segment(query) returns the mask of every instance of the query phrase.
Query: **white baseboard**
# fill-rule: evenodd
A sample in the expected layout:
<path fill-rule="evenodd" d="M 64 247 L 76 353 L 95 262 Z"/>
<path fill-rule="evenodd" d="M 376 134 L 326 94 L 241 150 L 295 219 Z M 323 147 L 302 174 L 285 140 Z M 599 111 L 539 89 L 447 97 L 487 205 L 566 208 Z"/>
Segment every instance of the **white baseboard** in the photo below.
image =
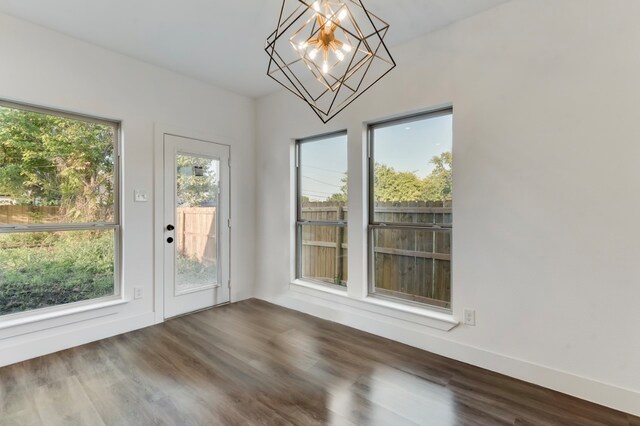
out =
<path fill-rule="evenodd" d="M 301 312 L 358 329 L 369 333 L 400 342 L 420 349 L 515 378 L 614 409 L 640 416 L 640 393 L 529 362 L 445 339 L 424 333 L 424 326 L 394 319 L 345 305 L 338 305 L 316 297 L 290 292 L 279 297 L 264 297 L 266 301 Z"/>
<path fill-rule="evenodd" d="M 0 367 L 10 365 L 19 362 L 67 349 L 153 325 L 154 321 L 154 312 L 102 323 L 97 325 L 89 323 L 81 328 L 68 329 L 56 334 L 54 329 L 48 329 L 46 337 L 35 337 L 31 340 L 25 341 L 9 347 L 4 347 L 0 353 Z"/>

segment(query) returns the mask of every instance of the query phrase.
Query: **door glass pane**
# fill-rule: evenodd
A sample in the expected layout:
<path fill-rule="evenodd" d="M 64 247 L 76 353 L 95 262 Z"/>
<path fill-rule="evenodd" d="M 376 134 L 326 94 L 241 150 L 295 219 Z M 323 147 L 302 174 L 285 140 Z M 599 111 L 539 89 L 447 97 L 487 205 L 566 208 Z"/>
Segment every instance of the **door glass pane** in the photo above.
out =
<path fill-rule="evenodd" d="M 176 294 L 188 292 L 219 284 L 218 273 L 218 213 L 220 164 L 219 160 L 178 153 L 177 158 L 176 189 L 176 226 L 175 230 L 176 256 Z"/>
<path fill-rule="evenodd" d="M 114 270 L 115 232 L 112 228 L 107 230 L 80 231 L 0 233 L 0 315 L 11 314 L 110 296 L 117 294 Z"/>

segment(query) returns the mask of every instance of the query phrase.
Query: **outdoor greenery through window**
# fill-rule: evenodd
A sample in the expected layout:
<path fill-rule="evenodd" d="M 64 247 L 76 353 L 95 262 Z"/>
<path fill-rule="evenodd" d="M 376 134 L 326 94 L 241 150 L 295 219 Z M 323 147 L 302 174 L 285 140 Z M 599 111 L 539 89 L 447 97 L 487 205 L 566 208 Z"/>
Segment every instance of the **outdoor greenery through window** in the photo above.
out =
<path fill-rule="evenodd" d="M 297 224 L 297 278 L 346 287 L 348 278 L 347 263 L 347 220 L 348 216 L 347 201 L 347 137 L 345 132 L 324 137 L 302 140 L 297 143 L 297 177 L 298 181 Z"/>
<path fill-rule="evenodd" d="M 119 231 L 117 176 L 118 163 L 117 146 L 119 127 L 117 123 L 91 119 L 9 103 L 0 102 L 0 316 L 111 296 L 118 293 L 117 254 Z"/>
<path fill-rule="evenodd" d="M 370 129 L 370 292 L 375 295 L 426 304 L 447 309 L 451 308 L 451 244 L 453 195 L 452 190 L 452 109 L 374 125 Z"/>

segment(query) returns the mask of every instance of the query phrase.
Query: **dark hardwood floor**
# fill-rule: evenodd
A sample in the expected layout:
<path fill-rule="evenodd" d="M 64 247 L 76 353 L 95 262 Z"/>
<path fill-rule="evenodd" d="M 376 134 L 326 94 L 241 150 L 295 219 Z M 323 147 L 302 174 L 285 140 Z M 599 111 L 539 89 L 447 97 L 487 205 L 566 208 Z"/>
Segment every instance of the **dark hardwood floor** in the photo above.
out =
<path fill-rule="evenodd" d="M 640 425 L 638 418 L 339 325 L 255 300 L 250 300 L 168 321 L 163 324 L 0 369 L 0 425 L 216 425 L 415 425 Z"/>

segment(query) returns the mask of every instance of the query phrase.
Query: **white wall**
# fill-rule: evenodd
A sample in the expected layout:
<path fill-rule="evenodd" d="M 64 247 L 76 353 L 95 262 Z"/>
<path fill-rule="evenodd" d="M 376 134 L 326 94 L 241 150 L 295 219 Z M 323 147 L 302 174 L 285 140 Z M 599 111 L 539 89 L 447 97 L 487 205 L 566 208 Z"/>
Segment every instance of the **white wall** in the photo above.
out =
<path fill-rule="evenodd" d="M 258 252 L 259 296 L 274 302 L 640 415 L 640 321 L 636 315 L 640 298 L 639 256 L 640 168 L 640 2 L 633 0 L 517 0 L 391 50 L 400 66 L 326 127 L 297 99 L 284 91 L 258 101 Z M 350 281 L 364 280 L 364 200 L 362 122 L 447 104 L 454 105 L 454 173 L 453 310 L 458 319 L 465 307 L 477 309 L 478 327 L 461 326 L 448 333 L 290 291 L 291 233 L 291 139 L 348 128 L 350 149 Z"/>
<path fill-rule="evenodd" d="M 123 215 L 124 255 L 123 274 L 125 297 L 132 300 L 132 285 L 143 287 L 144 298 L 119 306 L 25 326 L 0 329 L 0 366 L 13 362 L 151 324 L 155 321 L 153 298 L 154 290 L 153 238 L 154 202 L 153 196 L 147 203 L 133 203 L 133 189 L 142 189 L 154 194 L 154 123 L 184 129 L 202 134 L 218 135 L 231 142 L 232 168 L 232 223 L 241 224 L 232 230 L 232 302 L 252 296 L 254 283 L 253 253 L 255 196 L 254 149 L 255 102 L 251 100 L 73 39 L 4 15 L 0 15 L 0 98 L 19 101 L 102 117 L 122 120 L 124 140 L 123 145 Z"/>

